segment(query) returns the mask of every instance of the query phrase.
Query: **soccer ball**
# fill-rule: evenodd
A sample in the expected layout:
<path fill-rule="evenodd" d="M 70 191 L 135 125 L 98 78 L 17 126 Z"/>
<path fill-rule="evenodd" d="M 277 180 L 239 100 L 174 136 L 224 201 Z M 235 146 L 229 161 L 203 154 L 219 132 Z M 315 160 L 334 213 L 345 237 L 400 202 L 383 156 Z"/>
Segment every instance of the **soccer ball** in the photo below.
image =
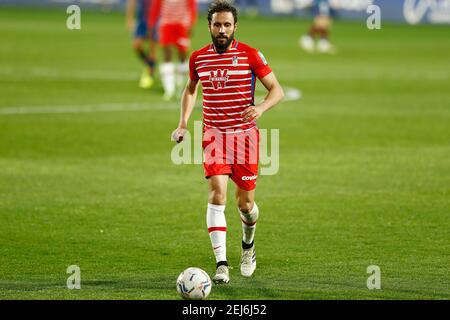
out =
<path fill-rule="evenodd" d="M 179 275 L 176 283 L 178 292 L 183 299 L 194 300 L 201 300 L 207 298 L 211 290 L 211 280 L 208 274 L 203 270 L 199 268 L 195 267 L 190 267 L 185 270 Z"/>

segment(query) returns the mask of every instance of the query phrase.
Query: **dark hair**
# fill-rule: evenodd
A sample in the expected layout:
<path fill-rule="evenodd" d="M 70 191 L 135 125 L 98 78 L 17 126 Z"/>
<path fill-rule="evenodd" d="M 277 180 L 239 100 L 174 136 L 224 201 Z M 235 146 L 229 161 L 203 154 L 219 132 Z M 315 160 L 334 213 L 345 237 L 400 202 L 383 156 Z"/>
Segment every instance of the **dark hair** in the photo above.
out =
<path fill-rule="evenodd" d="M 223 0 L 216 0 L 218 1 L 213 1 L 209 7 L 208 12 L 208 22 L 211 23 L 213 14 L 215 13 L 224 12 L 231 12 L 233 16 L 234 20 L 234 23 L 236 23 L 238 19 L 238 13 L 236 7 L 233 6 L 229 1 Z"/>

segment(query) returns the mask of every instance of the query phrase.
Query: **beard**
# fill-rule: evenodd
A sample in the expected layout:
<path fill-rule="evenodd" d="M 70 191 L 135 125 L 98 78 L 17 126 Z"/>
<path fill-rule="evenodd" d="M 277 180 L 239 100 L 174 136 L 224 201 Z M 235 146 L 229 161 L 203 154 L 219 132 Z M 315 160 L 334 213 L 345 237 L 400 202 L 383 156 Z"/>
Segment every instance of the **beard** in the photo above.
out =
<path fill-rule="evenodd" d="M 223 36 L 218 35 L 220 36 L 214 37 L 211 33 L 211 36 L 213 43 L 215 47 L 218 52 L 223 52 L 227 49 L 234 39 L 234 31 L 229 37 Z M 225 42 L 221 42 L 222 39 L 226 39 L 226 41 Z"/>

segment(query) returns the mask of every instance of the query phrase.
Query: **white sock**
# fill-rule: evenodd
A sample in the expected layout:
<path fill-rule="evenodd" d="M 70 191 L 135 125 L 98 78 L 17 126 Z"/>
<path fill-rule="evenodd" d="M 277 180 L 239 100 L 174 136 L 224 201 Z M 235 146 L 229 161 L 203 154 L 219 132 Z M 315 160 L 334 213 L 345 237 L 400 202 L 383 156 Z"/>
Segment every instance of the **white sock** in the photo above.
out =
<path fill-rule="evenodd" d="M 187 80 L 189 71 L 189 64 L 188 62 L 184 62 L 177 65 L 177 73 L 176 77 L 177 87 L 178 89 L 182 89 L 184 86 Z"/>
<path fill-rule="evenodd" d="M 226 261 L 226 232 L 227 228 L 225 216 L 225 205 L 216 205 L 208 203 L 207 214 L 206 214 L 208 230 L 214 254 L 216 258 L 216 263 L 220 261 Z"/>
<path fill-rule="evenodd" d="M 239 210 L 240 215 L 242 223 L 243 237 L 243 242 L 247 244 L 251 244 L 253 242 L 256 229 L 256 223 L 259 216 L 259 211 L 258 207 L 254 201 L 254 205 L 252 209 L 249 213 L 244 213 Z"/>
<path fill-rule="evenodd" d="M 162 84 L 166 95 L 173 95 L 175 91 L 175 64 L 171 62 L 166 62 L 168 63 L 163 63 L 160 65 L 160 69 Z"/>

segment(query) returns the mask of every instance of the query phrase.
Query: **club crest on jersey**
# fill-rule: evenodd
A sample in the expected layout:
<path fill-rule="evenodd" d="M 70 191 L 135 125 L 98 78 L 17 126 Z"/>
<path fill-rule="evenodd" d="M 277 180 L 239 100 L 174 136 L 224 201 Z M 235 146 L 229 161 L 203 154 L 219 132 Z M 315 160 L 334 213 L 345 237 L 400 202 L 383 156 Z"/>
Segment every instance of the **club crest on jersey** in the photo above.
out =
<path fill-rule="evenodd" d="M 237 66 L 238 64 L 238 57 L 237 56 L 233 56 L 232 60 L 232 64 L 233 66 Z"/>
<path fill-rule="evenodd" d="M 227 69 L 223 70 L 218 69 L 216 72 L 212 71 L 210 72 L 210 76 L 209 80 L 213 85 L 214 89 L 217 90 L 220 88 L 222 88 L 222 89 L 226 87 L 226 81 L 227 83 L 229 76 L 226 74 L 228 74 L 228 70 Z"/>

